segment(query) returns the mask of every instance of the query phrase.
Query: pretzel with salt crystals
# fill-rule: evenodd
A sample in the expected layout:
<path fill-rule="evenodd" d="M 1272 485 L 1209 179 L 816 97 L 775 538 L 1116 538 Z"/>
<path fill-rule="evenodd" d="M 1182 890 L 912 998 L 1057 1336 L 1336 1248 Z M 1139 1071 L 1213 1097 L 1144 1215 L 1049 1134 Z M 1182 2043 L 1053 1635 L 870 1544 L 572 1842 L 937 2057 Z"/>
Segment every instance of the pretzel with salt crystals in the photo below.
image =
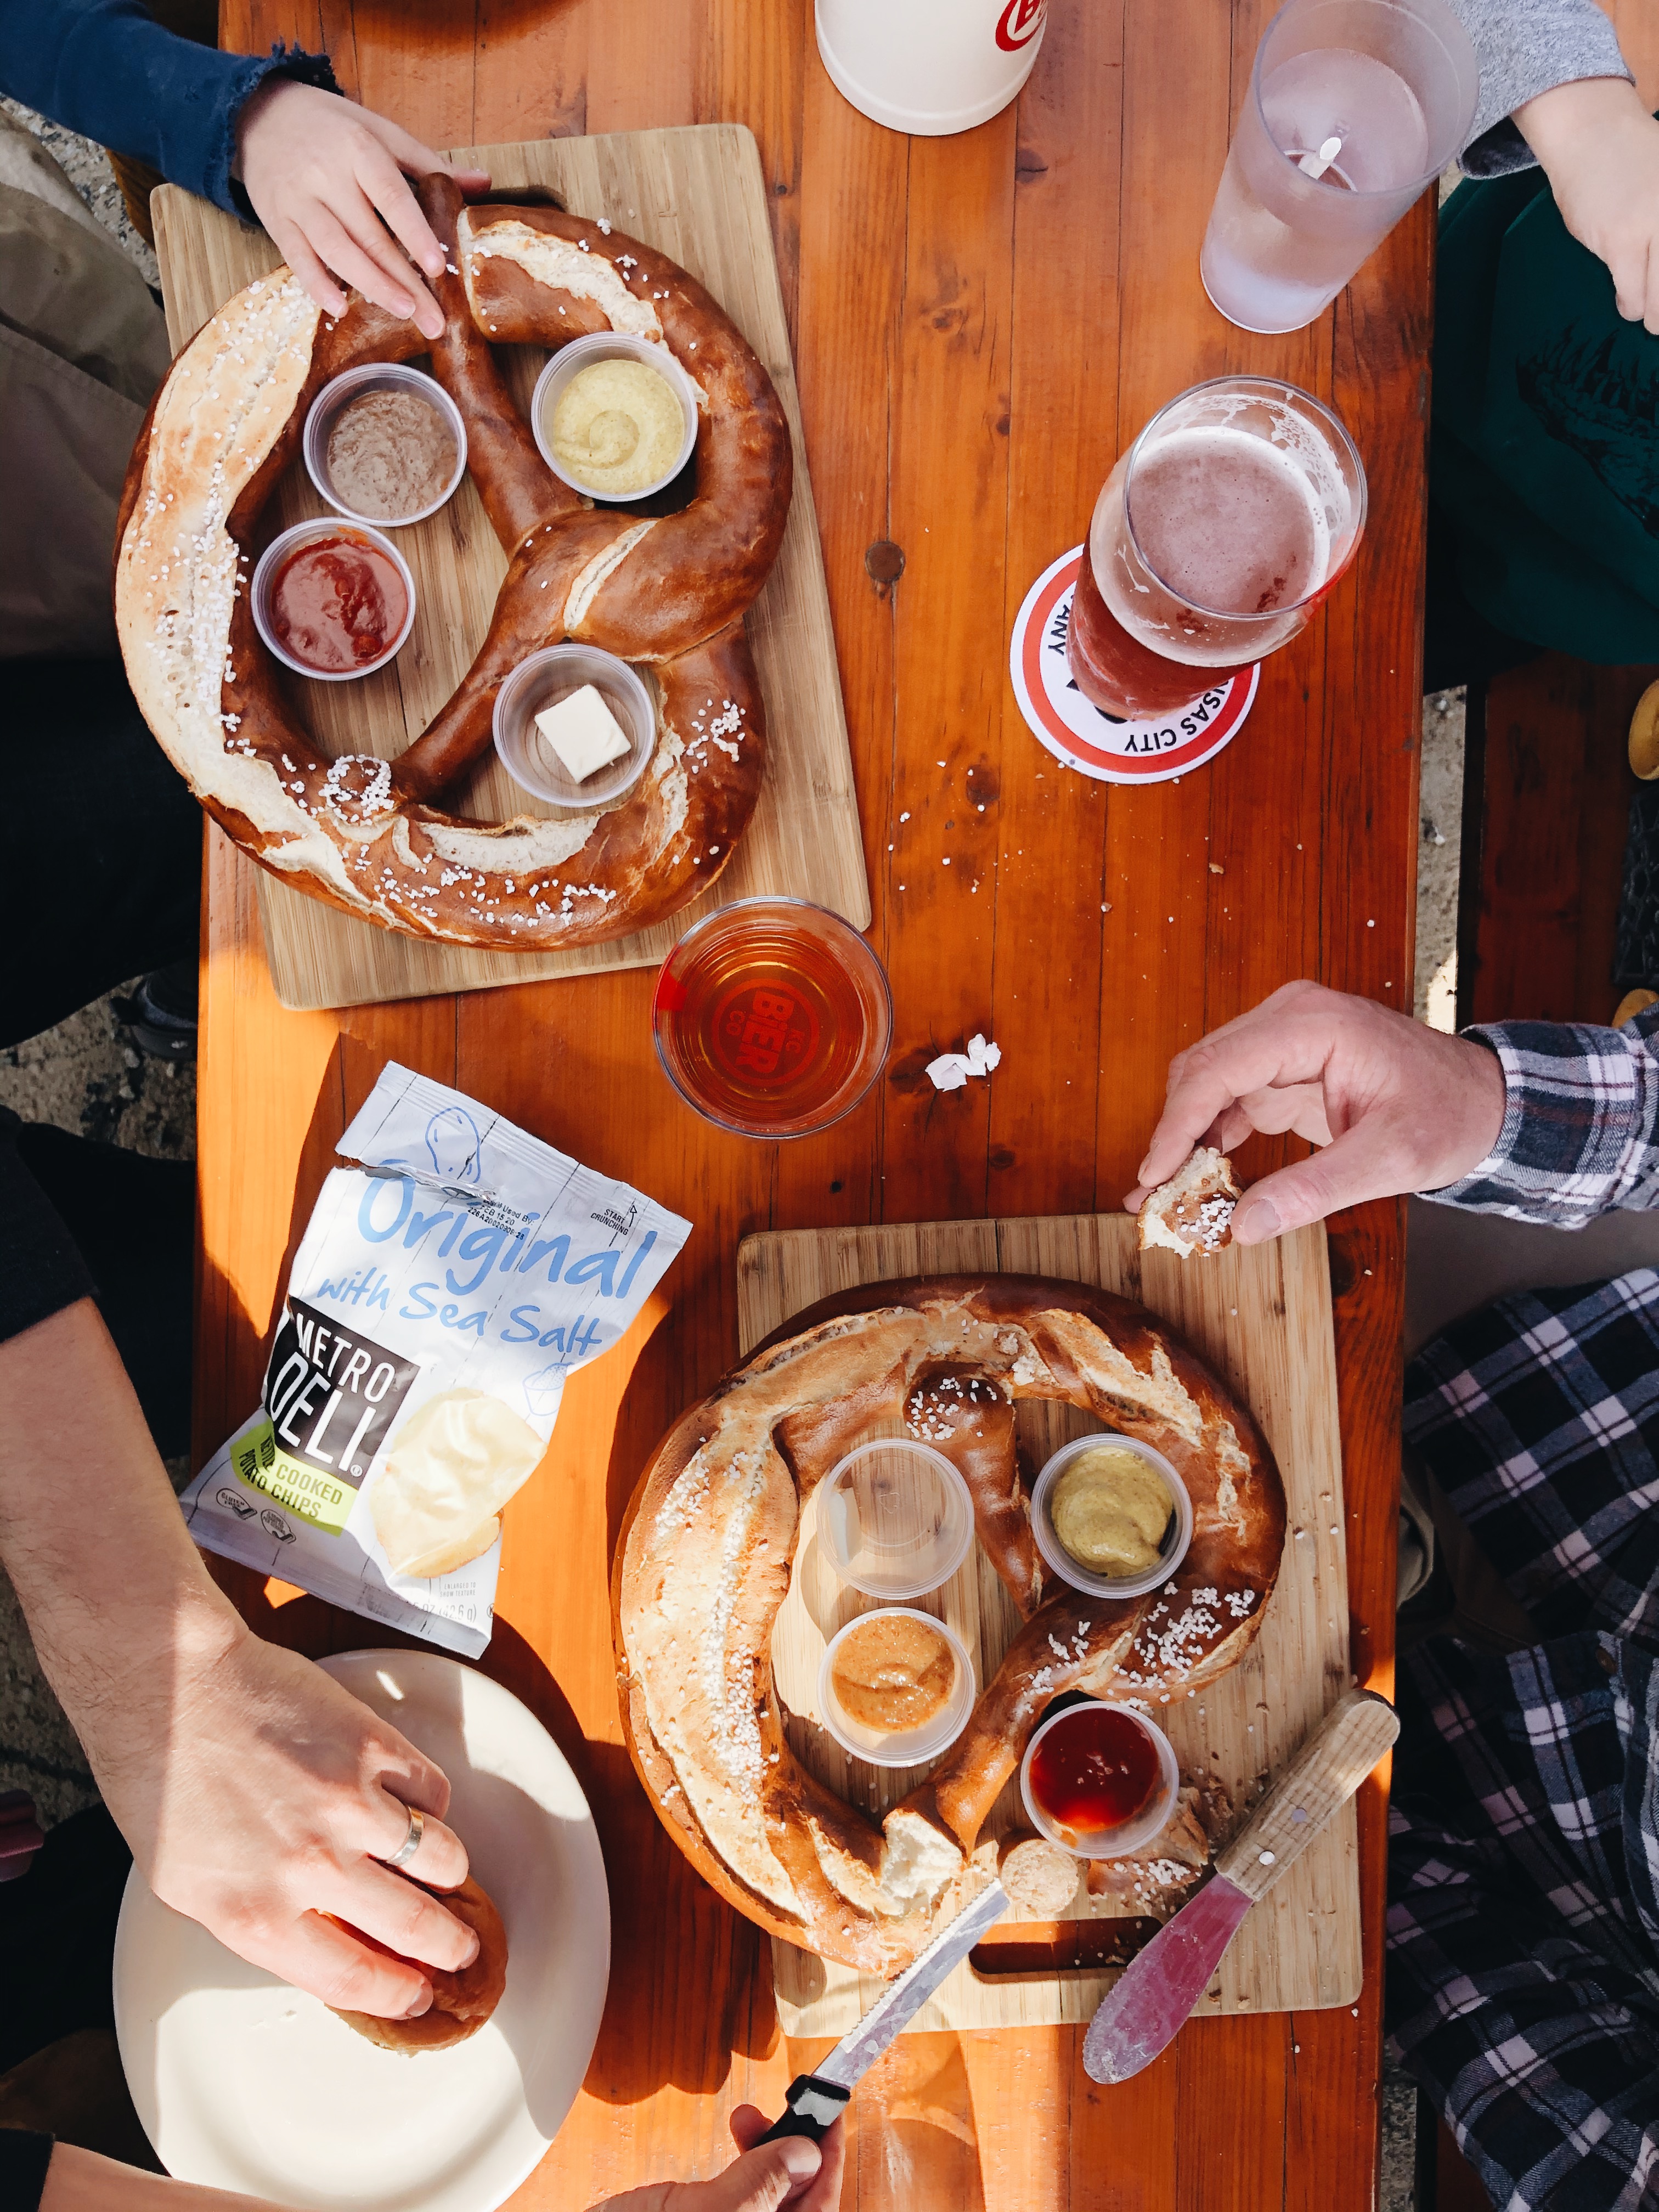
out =
<path fill-rule="evenodd" d="M 802 1313 L 674 1425 L 642 1476 L 625 1519 L 613 1572 L 613 1613 L 623 1718 L 635 1766 L 669 1832 L 702 1875 L 747 1917 L 788 1942 L 866 1971 L 896 1972 L 982 1877 L 972 1859 L 980 1829 L 1049 1702 L 1068 1689 L 1147 1702 L 1209 1682 L 1237 1663 L 1255 1638 L 1276 1577 L 1285 1539 L 1285 1496 L 1272 1456 L 1250 1413 L 1167 1325 L 1137 1304 L 1080 1284 L 991 1275 L 868 1285 Z M 977 1534 L 1025 1620 L 960 1738 L 924 1784 L 876 1826 L 813 1778 L 791 1750 L 771 1673 L 770 1634 L 790 1581 L 799 1505 L 847 1449 L 900 1420 L 956 1464 L 973 1495 Z M 1043 1578 L 1016 1458 L 1013 1411 L 1024 1398 L 1063 1401 L 1166 1455 L 1194 1502 L 1193 1542 L 1175 1577 L 1144 1597 L 1109 1603 Z"/>
<path fill-rule="evenodd" d="M 467 422 L 469 469 L 509 562 L 488 634 L 463 683 L 422 734 L 395 760 L 325 754 L 301 726 L 252 622 L 248 584 L 261 514 L 297 449 L 312 399 L 341 370 L 426 352 L 419 332 L 358 297 L 330 325 L 285 268 L 249 286 L 216 314 L 177 359 L 139 434 L 123 494 L 115 580 L 118 625 L 129 679 L 150 727 L 204 806 L 246 851 L 295 886 L 390 930 L 475 946 L 546 951 L 623 935 L 675 913 L 726 868 L 758 799 L 765 746 L 762 700 L 743 623 L 779 551 L 789 504 L 793 463 L 788 427 L 768 373 L 727 317 L 690 276 L 642 243 L 546 206 L 465 205 L 450 179 L 433 177 L 416 188 L 448 261 L 434 288 L 447 322 L 431 364 Z M 696 496 L 681 513 L 663 516 L 596 507 L 551 474 L 514 406 L 490 350 L 493 343 L 548 344 L 611 328 L 662 342 L 698 389 Z M 569 635 L 648 666 L 658 689 L 658 740 L 642 780 L 618 805 L 597 812 L 486 824 L 436 805 L 489 749 L 494 699 L 502 680 L 529 653 Z"/>

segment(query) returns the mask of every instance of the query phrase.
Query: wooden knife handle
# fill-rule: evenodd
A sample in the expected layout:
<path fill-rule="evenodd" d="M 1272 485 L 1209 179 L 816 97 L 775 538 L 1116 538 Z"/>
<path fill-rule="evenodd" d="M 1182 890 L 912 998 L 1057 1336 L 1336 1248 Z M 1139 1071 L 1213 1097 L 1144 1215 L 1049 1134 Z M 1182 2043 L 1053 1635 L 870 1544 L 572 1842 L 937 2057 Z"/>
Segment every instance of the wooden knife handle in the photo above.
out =
<path fill-rule="evenodd" d="M 1261 1897 L 1366 1778 L 1398 1736 L 1400 1723 L 1394 1708 L 1379 1695 L 1358 1688 L 1348 1691 L 1322 1721 L 1269 1790 L 1243 1827 L 1216 1856 L 1216 1871 L 1254 1899 Z"/>

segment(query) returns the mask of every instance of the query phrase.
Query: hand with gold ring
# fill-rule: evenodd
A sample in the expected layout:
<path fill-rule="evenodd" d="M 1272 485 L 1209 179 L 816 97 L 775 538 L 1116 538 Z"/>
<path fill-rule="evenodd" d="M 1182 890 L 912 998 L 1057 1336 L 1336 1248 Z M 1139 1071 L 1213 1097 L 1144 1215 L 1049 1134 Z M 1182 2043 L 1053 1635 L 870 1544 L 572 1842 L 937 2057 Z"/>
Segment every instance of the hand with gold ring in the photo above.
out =
<path fill-rule="evenodd" d="M 408 2019 L 430 2009 L 433 1986 L 423 1969 L 459 1971 L 478 1954 L 478 1938 L 433 1894 L 466 1880 L 467 1853 L 444 1821 L 450 1785 L 437 1765 L 313 1663 L 253 1636 L 208 1575 L 187 1531 L 116 1348 L 91 1300 L 83 1298 L 0 1345 L 0 1401 L 7 1407 L 8 1449 L 0 1462 L 0 1555 L 26 1609 L 41 1665 L 70 1717 L 111 1812 L 155 1894 L 242 1956 L 341 2009 Z M 419 1883 L 388 1863 L 400 1858 Z"/>
<path fill-rule="evenodd" d="M 476 1957 L 479 1939 L 430 1893 L 459 1887 L 467 1875 L 466 1850 L 442 1819 L 450 1791 L 441 1770 L 311 1662 L 256 1638 L 232 1618 L 223 1649 L 180 1683 L 164 1787 L 114 1753 L 100 1765 L 106 1794 L 157 1895 L 204 1923 L 232 1949 L 341 2009 L 411 2018 L 430 2008 L 433 1990 L 420 1965 L 455 1971 Z M 357 1940 L 356 1929 L 399 1955 L 391 1959 Z"/>

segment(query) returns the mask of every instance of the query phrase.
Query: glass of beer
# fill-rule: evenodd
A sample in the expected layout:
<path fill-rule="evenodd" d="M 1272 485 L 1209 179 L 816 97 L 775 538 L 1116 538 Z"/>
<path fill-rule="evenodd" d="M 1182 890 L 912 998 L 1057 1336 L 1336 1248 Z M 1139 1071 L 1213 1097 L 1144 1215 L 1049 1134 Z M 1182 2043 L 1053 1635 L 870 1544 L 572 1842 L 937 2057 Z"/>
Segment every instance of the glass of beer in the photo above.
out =
<path fill-rule="evenodd" d="M 1200 273 L 1212 302 L 1234 324 L 1256 332 L 1281 332 L 1304 328 L 1318 315 L 1462 146 L 1474 118 L 1480 73 L 1471 40 L 1447 0 L 1287 0 L 1262 37 L 1201 250 Z"/>
<path fill-rule="evenodd" d="M 864 939 L 840 917 L 802 900 L 754 897 L 717 910 L 694 925 L 672 950 L 659 975 L 652 1015 L 657 1051 L 665 1075 L 682 1097 L 705 1118 L 738 1134 L 770 1139 L 799 1137 L 823 1129 L 852 1110 L 868 1091 L 885 1063 L 893 1029 L 890 993 L 883 964 Z"/>
<path fill-rule="evenodd" d="M 1073 678 L 1092 705 L 1117 720 L 1137 720 L 1176 714 L 1296 635 L 1352 560 L 1364 525 L 1367 486 L 1360 458 L 1340 420 L 1313 397 L 1277 380 L 1229 376 L 1192 387 L 1155 414 L 1114 469 L 1095 507 L 1068 624 L 1067 654 Z"/>

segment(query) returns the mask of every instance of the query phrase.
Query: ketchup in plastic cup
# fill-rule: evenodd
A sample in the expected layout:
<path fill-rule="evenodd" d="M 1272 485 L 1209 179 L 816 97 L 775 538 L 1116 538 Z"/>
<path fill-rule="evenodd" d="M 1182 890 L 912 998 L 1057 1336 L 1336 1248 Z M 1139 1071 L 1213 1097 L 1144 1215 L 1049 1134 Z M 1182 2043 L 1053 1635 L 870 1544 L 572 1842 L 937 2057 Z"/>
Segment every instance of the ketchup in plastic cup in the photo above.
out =
<path fill-rule="evenodd" d="M 1273 380 L 1231 376 L 1193 387 L 1159 410 L 1115 465 L 1096 504 L 1075 592 L 1066 641 L 1070 673 L 1085 698 L 1100 711 L 1124 720 L 1171 715 L 1295 637 L 1353 558 L 1364 524 L 1367 490 L 1362 462 L 1343 425 L 1328 408 L 1296 387 Z"/>
<path fill-rule="evenodd" d="M 866 1093 L 885 1062 L 891 1036 L 891 1002 L 884 971 L 866 942 L 840 917 L 803 901 L 757 897 L 708 915 L 680 939 L 659 970 L 653 1014 L 655 1043 L 664 1071 L 682 1097 L 705 1118 L 738 1134 L 790 1139 L 822 1130 L 851 1110 Z"/>
<path fill-rule="evenodd" d="M 276 657 L 298 672 L 331 681 L 349 680 L 385 665 L 402 647 L 412 627 L 415 602 L 413 578 L 401 556 L 379 531 L 331 520 L 302 523 L 282 533 L 268 548 L 255 568 L 251 588 L 254 622 L 265 644 Z"/>
<path fill-rule="evenodd" d="M 1139 1850 L 1161 1832 L 1175 1807 L 1180 1777 L 1174 1750 L 1161 1729 L 1132 1709 L 1085 1698 L 1048 1715 L 1030 1739 L 1020 1770 L 1021 1793 L 1028 1814 L 1041 1833 L 1079 1857 L 1120 1857 Z"/>

